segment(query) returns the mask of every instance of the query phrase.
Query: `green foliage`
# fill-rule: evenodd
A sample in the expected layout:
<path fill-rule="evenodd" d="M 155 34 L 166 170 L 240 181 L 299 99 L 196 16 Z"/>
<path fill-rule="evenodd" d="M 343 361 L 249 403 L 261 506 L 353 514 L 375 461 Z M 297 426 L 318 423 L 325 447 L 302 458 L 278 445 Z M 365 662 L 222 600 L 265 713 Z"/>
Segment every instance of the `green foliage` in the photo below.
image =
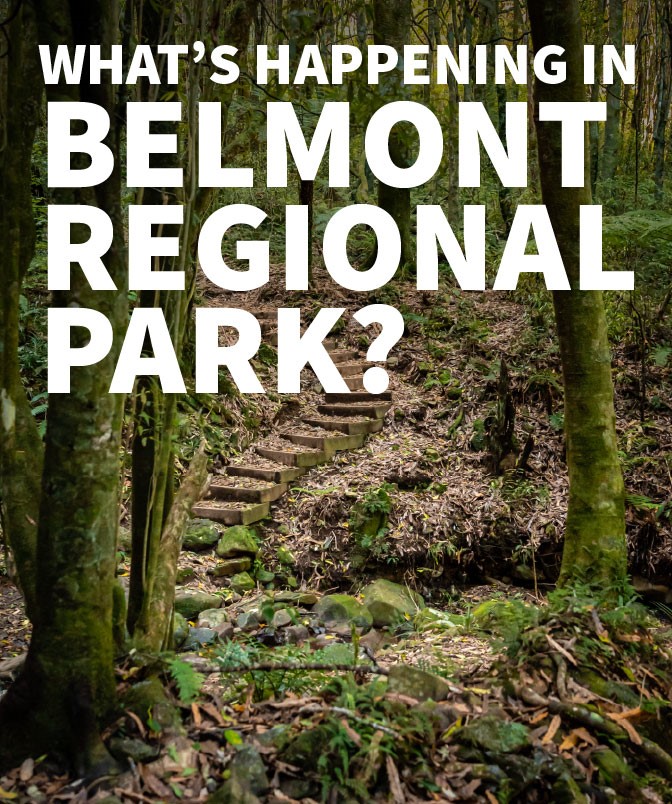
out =
<path fill-rule="evenodd" d="M 198 697 L 205 679 L 203 675 L 195 670 L 191 664 L 179 658 L 174 658 L 168 664 L 169 673 L 176 684 L 180 701 L 184 704 L 190 704 Z"/>
<path fill-rule="evenodd" d="M 430 716 L 418 708 L 411 708 L 384 698 L 384 683 L 375 682 L 359 687 L 349 678 L 338 678 L 331 681 L 324 693 L 332 703 L 332 710 L 311 732 L 313 742 L 321 748 L 316 767 L 321 782 L 323 800 L 330 796 L 365 802 L 369 801 L 378 781 L 385 783 L 385 763 L 388 756 L 400 766 L 408 770 L 417 785 L 432 788 L 431 777 L 426 758 L 434 743 L 435 735 Z"/>
<path fill-rule="evenodd" d="M 374 560 L 391 560 L 390 552 L 391 546 L 386 538 L 389 529 L 388 517 L 392 509 L 392 500 L 391 493 L 396 489 L 392 484 L 384 483 L 379 487 L 373 488 L 366 492 L 353 508 L 349 523 L 349 527 L 354 536 L 356 545 Z"/>

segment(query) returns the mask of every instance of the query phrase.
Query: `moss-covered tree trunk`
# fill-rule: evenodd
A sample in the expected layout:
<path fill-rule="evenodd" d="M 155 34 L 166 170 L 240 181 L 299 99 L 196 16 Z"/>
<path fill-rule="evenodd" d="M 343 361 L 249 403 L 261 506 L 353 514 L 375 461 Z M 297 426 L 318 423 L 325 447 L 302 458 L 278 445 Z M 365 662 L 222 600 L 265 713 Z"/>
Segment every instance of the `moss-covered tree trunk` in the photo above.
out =
<path fill-rule="evenodd" d="M 620 127 L 621 97 L 623 86 L 619 73 L 614 70 L 614 81 L 612 85 L 607 87 L 607 103 L 608 113 L 605 128 L 605 134 L 601 165 L 601 180 L 608 183 L 615 177 L 620 147 Z M 619 53 L 622 53 L 623 37 L 623 0 L 609 0 L 608 7 L 608 20 L 609 38 Z"/>
<path fill-rule="evenodd" d="M 28 617 L 32 620 L 35 612 L 35 569 L 39 492 L 43 459 L 43 449 L 20 377 L 19 354 L 19 306 L 21 287 L 34 253 L 35 233 L 31 191 L 31 155 L 43 94 L 41 82 L 35 79 L 39 69 L 35 13 L 32 4 L 23 4 L 6 27 L 11 49 L 0 61 L 0 104 L 4 116 L 2 138 L 5 145 L 0 151 L 0 191 L 3 201 L 0 207 L 0 281 L 2 289 L 0 296 L 0 513 L 4 536 L 13 554 L 20 584 L 25 598 Z"/>
<path fill-rule="evenodd" d="M 614 587 L 626 578 L 626 557 L 623 481 L 617 453 L 610 355 L 603 299 L 600 292 L 579 290 L 579 223 L 580 205 L 592 203 L 589 183 L 582 188 L 563 188 L 561 180 L 561 129 L 559 123 L 542 123 L 537 120 L 537 135 L 543 200 L 548 210 L 573 290 L 554 292 L 554 303 L 562 361 L 565 395 L 565 429 L 569 475 L 569 501 L 560 582 L 563 586 L 579 580 L 605 587 Z M 553 0 L 527 0 L 535 51 L 552 44 L 565 48 L 568 65 L 567 81 L 555 86 L 537 82 L 536 101 L 584 101 L 585 95 L 582 74 L 582 37 L 578 0 L 559 4 Z"/>
<path fill-rule="evenodd" d="M 47 753 L 66 762 L 79 774 L 106 767 L 110 760 L 100 738 L 99 727 L 115 704 L 112 622 L 116 535 L 118 519 L 120 424 L 123 399 L 107 393 L 115 362 L 113 354 L 95 366 L 72 370 L 71 393 L 52 395 L 50 401 L 37 542 L 37 609 L 28 657 L 21 675 L 0 701 L 0 757 L 5 768 L 27 757 Z M 54 306 L 77 305 L 98 310 L 111 320 L 118 345 L 127 314 L 123 229 L 121 219 L 121 185 L 118 161 L 110 178 L 97 188 L 54 189 L 54 202 L 93 204 L 106 211 L 113 221 L 115 238 L 104 264 L 121 292 L 92 292 L 81 272 L 73 271 L 72 290 L 54 293 Z M 115 41 L 119 19 L 117 3 L 106 0 L 34 0 L 40 42 L 53 46 L 63 43 L 101 43 L 105 48 Z M 80 85 L 49 86 L 48 97 L 51 101 L 87 101 L 105 107 L 113 123 L 106 143 L 116 155 L 119 151 L 115 91 L 105 79 L 98 85 L 88 85 L 84 79 Z M 72 337 L 75 344 L 88 340 L 84 334 Z M 86 166 L 85 157 L 75 157 L 76 166 Z"/>
<path fill-rule="evenodd" d="M 401 59 L 403 45 L 410 44 L 412 13 L 412 5 L 410 0 L 373 0 L 374 22 L 374 42 L 378 45 L 388 45 L 398 50 Z M 413 255 L 411 232 L 411 197 L 409 188 L 394 188 L 379 180 L 378 187 L 378 206 L 390 214 L 397 224 L 401 237 L 402 252 L 401 259 L 402 266 L 412 263 Z M 386 101 L 403 99 L 403 85 L 399 70 L 381 76 L 381 89 Z M 399 168 L 408 165 L 407 146 L 398 127 L 394 128 L 390 137 L 389 148 L 391 159 Z"/>

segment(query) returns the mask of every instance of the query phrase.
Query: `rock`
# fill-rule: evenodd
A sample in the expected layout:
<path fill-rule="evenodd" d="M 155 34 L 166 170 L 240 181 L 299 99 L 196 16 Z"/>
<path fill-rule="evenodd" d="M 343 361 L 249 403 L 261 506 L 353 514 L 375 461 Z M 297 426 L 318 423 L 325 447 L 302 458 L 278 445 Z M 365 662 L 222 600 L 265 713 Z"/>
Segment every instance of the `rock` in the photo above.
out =
<path fill-rule="evenodd" d="M 210 628 L 199 627 L 195 628 L 190 628 L 188 636 L 182 646 L 182 651 L 197 651 L 206 646 L 214 644 L 218 639 L 218 635 L 216 631 Z"/>
<path fill-rule="evenodd" d="M 237 627 L 244 631 L 251 631 L 257 629 L 260 624 L 259 614 L 255 611 L 249 611 L 247 612 L 242 612 L 238 617 L 236 621 Z"/>
<path fill-rule="evenodd" d="M 275 578 L 275 573 L 266 570 L 262 568 L 257 570 L 255 574 L 257 581 L 263 584 L 271 583 Z"/>
<path fill-rule="evenodd" d="M 291 625 L 285 629 L 285 635 L 287 643 L 292 644 L 299 644 L 306 641 L 311 637 L 307 627 L 302 625 Z"/>
<path fill-rule="evenodd" d="M 207 800 L 208 804 L 261 804 L 261 800 L 244 786 L 243 782 L 238 777 L 227 781 L 217 790 L 209 796 Z"/>
<path fill-rule="evenodd" d="M 363 605 L 354 597 L 343 594 L 335 594 L 322 597 L 315 606 L 314 611 L 326 625 L 341 624 L 352 624 L 357 627 L 369 630 L 373 623 L 373 617 L 369 609 Z"/>
<path fill-rule="evenodd" d="M 271 624 L 273 627 L 278 628 L 287 626 L 291 624 L 293 619 L 290 613 L 287 609 L 280 609 L 274 613 Z"/>
<path fill-rule="evenodd" d="M 233 576 L 230 581 L 232 590 L 244 595 L 245 592 L 254 590 L 256 586 L 255 582 L 248 572 L 242 572 Z"/>
<path fill-rule="evenodd" d="M 444 678 L 410 665 L 400 664 L 393 666 L 390 670 L 388 680 L 388 691 L 415 698 L 420 701 L 430 700 L 439 701 L 444 700 L 448 697 L 450 690 L 450 685 Z"/>
<path fill-rule="evenodd" d="M 159 726 L 162 731 L 173 733 L 180 730 L 182 725 L 179 713 L 171 702 L 167 692 L 158 678 L 153 677 L 146 680 L 138 682 L 132 685 L 122 698 L 122 706 L 131 711 L 147 724 L 150 719 Z"/>
<path fill-rule="evenodd" d="M 457 732 L 455 736 L 456 741 L 495 753 L 515 753 L 530 745 L 528 730 L 524 725 L 511 721 L 504 720 L 493 715 L 484 715 L 475 719 Z"/>
<path fill-rule="evenodd" d="M 254 739 L 263 747 L 274 747 L 278 750 L 282 750 L 286 746 L 289 741 L 291 732 L 291 727 L 286 724 L 279 724 L 269 729 L 268 731 L 256 734 Z"/>
<path fill-rule="evenodd" d="M 415 615 L 418 610 L 425 608 L 424 600 L 420 595 L 407 587 L 384 579 L 379 579 L 368 585 L 363 591 L 364 603 L 372 615 L 374 626 L 379 627 L 396 625 Z"/>
<path fill-rule="evenodd" d="M 317 603 L 320 597 L 314 592 L 297 592 L 286 590 L 278 592 L 272 597 L 275 602 L 290 603 L 296 605 L 311 606 Z"/>
<path fill-rule="evenodd" d="M 199 615 L 197 624 L 199 628 L 205 628 L 216 629 L 217 627 L 229 622 L 228 612 L 222 608 L 215 608 L 202 611 Z"/>
<path fill-rule="evenodd" d="M 216 553 L 219 558 L 233 558 L 247 555 L 254 557 L 259 553 L 259 546 L 254 531 L 247 527 L 241 525 L 237 525 L 226 529 L 223 533 L 216 547 Z"/>
<path fill-rule="evenodd" d="M 237 750 L 230 763 L 231 779 L 237 778 L 241 780 L 248 789 L 255 795 L 262 794 L 268 790 L 269 783 L 264 763 L 258 751 L 252 745 L 242 745 Z"/>
<path fill-rule="evenodd" d="M 360 638 L 360 646 L 368 649 L 373 655 L 381 648 L 385 641 L 384 634 L 374 628 Z"/>
<path fill-rule="evenodd" d="M 281 545 L 277 550 L 277 558 L 280 563 L 284 566 L 292 567 L 296 564 L 296 560 L 292 552 L 287 548 Z"/>
<path fill-rule="evenodd" d="M 181 591 L 176 593 L 175 598 L 175 610 L 187 619 L 192 621 L 203 611 L 207 609 L 219 608 L 222 601 L 220 597 L 203 592 L 195 591 Z"/>
<path fill-rule="evenodd" d="M 178 568 L 176 575 L 176 584 L 183 584 L 195 577 L 195 570 L 191 567 L 185 567 L 183 568 Z"/>
<path fill-rule="evenodd" d="M 233 576 L 251 569 L 252 565 L 252 560 L 248 557 L 239 557 L 225 560 L 217 563 L 212 571 L 212 575 L 216 577 L 226 577 Z"/>
<path fill-rule="evenodd" d="M 187 621 L 177 610 L 174 614 L 174 629 L 173 633 L 174 643 L 176 647 L 180 647 L 187 637 L 189 628 Z"/>
<path fill-rule="evenodd" d="M 299 588 L 299 583 L 297 578 L 293 575 L 289 575 L 286 579 L 286 583 L 289 588 L 293 590 Z"/>
<path fill-rule="evenodd" d="M 219 539 L 219 529 L 211 521 L 203 519 L 195 519 L 189 524 L 183 540 L 183 549 L 194 551 L 208 549 L 217 543 Z"/>
<path fill-rule="evenodd" d="M 137 763 L 150 761 L 156 758 L 159 754 L 159 748 L 150 745 L 139 739 L 124 737 L 113 737 L 109 742 L 109 749 L 113 756 L 120 761 L 124 759 L 129 758 Z"/>

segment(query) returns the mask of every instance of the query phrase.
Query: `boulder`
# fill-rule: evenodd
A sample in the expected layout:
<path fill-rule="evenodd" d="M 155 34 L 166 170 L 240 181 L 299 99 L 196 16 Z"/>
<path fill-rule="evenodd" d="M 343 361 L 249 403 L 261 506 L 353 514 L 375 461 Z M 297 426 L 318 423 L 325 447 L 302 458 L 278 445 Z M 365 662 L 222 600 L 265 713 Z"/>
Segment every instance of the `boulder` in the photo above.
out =
<path fill-rule="evenodd" d="M 442 677 L 407 664 L 397 664 L 390 669 L 388 679 L 388 691 L 411 697 L 421 701 L 429 700 L 440 701 L 446 699 L 450 691 L 450 686 L 448 681 Z"/>
<path fill-rule="evenodd" d="M 220 597 L 208 593 L 197 591 L 185 591 L 176 592 L 175 599 L 175 610 L 187 619 L 192 620 L 198 617 L 201 612 L 207 609 L 219 608 L 222 601 Z"/>
<path fill-rule="evenodd" d="M 248 612 L 243 612 L 237 617 L 236 626 L 243 631 L 251 631 L 257 629 L 260 624 L 259 616 L 257 611 L 246 611 Z"/>
<path fill-rule="evenodd" d="M 291 624 L 293 620 L 292 616 L 288 610 L 283 608 L 275 612 L 273 616 L 271 624 L 274 628 L 278 628 L 287 626 Z"/>
<path fill-rule="evenodd" d="M 419 594 L 405 586 L 383 579 L 379 579 L 368 585 L 363 591 L 364 603 L 372 615 L 374 626 L 379 627 L 396 625 L 414 616 L 419 609 L 425 608 L 424 600 Z"/>
<path fill-rule="evenodd" d="M 115 758 L 119 760 L 123 760 L 129 758 L 137 763 L 146 762 L 156 759 L 159 754 L 159 748 L 148 744 L 142 740 L 128 737 L 112 737 L 109 742 L 109 747 L 110 751 Z"/>
<path fill-rule="evenodd" d="M 369 609 L 352 596 L 341 594 L 334 594 L 322 597 L 315 606 L 314 611 L 326 625 L 350 624 L 369 630 L 373 623 L 373 617 Z"/>
<path fill-rule="evenodd" d="M 181 718 L 177 709 L 171 702 L 170 698 L 159 679 L 155 677 L 150 678 L 133 684 L 125 694 L 121 702 L 123 707 L 130 710 L 146 724 L 151 720 L 167 733 L 173 733 L 180 730 L 182 726 Z"/>
<path fill-rule="evenodd" d="M 239 594 L 243 594 L 248 591 L 252 591 L 256 588 L 256 584 L 254 580 L 248 572 L 241 572 L 231 577 L 230 583 L 233 590 Z"/>
<path fill-rule="evenodd" d="M 457 742 L 479 748 L 496 754 L 509 753 L 514 753 L 530 746 L 530 739 L 528 730 L 523 724 L 502 719 L 494 715 L 485 715 L 476 718 L 457 732 L 455 738 Z"/>
<path fill-rule="evenodd" d="M 216 554 L 221 558 L 234 558 L 242 556 L 250 556 L 255 557 L 259 552 L 259 546 L 254 531 L 247 527 L 241 525 L 237 525 L 226 529 L 222 534 L 216 548 Z"/>
<path fill-rule="evenodd" d="M 218 639 L 218 635 L 216 631 L 210 628 L 200 627 L 195 628 L 190 628 L 188 636 L 182 646 L 182 651 L 197 651 L 207 646 L 215 643 Z"/>
<path fill-rule="evenodd" d="M 248 571 L 252 566 L 252 561 L 250 557 L 240 557 L 225 560 L 217 563 L 212 571 L 212 575 L 216 577 L 230 577 Z"/>
<path fill-rule="evenodd" d="M 307 627 L 303 625 L 291 625 L 285 629 L 285 636 L 288 644 L 299 644 L 306 641 L 310 638 L 310 633 Z"/>
<path fill-rule="evenodd" d="M 218 527 L 208 520 L 202 519 L 194 519 L 189 525 L 183 539 L 183 549 L 194 551 L 209 549 L 219 541 L 220 533 Z"/>
<path fill-rule="evenodd" d="M 224 624 L 229 622 L 228 614 L 226 610 L 222 608 L 215 608 L 213 609 L 208 609 L 200 612 L 197 623 L 198 627 L 215 629 Z"/>

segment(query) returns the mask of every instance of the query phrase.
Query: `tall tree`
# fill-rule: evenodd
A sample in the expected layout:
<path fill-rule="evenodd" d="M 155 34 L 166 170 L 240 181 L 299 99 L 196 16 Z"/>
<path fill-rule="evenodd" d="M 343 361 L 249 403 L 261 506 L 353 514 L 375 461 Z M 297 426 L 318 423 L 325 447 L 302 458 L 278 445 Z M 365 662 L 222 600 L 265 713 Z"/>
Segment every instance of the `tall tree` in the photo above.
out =
<path fill-rule="evenodd" d="M 53 395 L 50 401 L 37 537 L 36 587 L 39 591 L 29 652 L 21 674 L 0 702 L 0 756 L 5 767 L 25 758 L 47 752 L 68 761 L 77 773 L 85 773 L 110 763 L 98 729 L 115 704 L 112 623 L 116 536 L 118 520 L 119 460 L 122 398 L 108 393 L 117 347 L 98 365 L 73 370 L 70 394 Z M 23 14 L 33 13 L 37 22 L 37 41 L 51 45 L 79 43 L 109 46 L 117 41 L 119 6 L 109 0 L 27 0 L 20 7 Z M 54 190 L 55 203 L 90 204 L 105 210 L 113 222 L 114 242 L 103 261 L 117 287 L 125 286 L 125 269 L 120 174 L 117 158 L 110 178 L 95 188 L 67 188 Z M 126 293 L 93 292 L 81 272 L 73 271 L 71 290 L 54 293 L 55 306 L 75 305 L 99 310 L 111 321 L 118 345 L 127 318 Z M 116 156 L 120 152 L 116 95 L 108 79 L 91 85 L 85 75 L 79 85 L 62 83 L 48 87 L 50 101 L 86 101 L 106 109 L 112 124 L 105 142 Z M 11 58 L 19 58 L 23 50 L 16 39 L 10 42 Z M 76 167 L 87 166 L 83 154 L 72 157 Z M 76 346 L 86 343 L 86 335 L 72 336 Z M 32 61 L 16 64 L 17 69 L 33 68 Z M 13 32 L 23 39 L 32 27 Z M 88 231 L 75 232 L 75 236 L 88 237 Z M 37 83 L 39 73 L 30 73 Z M 20 145 L 10 142 L 12 151 Z"/>
<path fill-rule="evenodd" d="M 410 43 L 411 25 L 413 17 L 411 0 L 373 0 L 374 24 L 374 42 L 378 45 L 387 45 L 395 48 L 401 55 L 403 46 Z M 390 214 L 397 224 L 401 237 L 401 266 L 412 263 L 411 216 L 410 189 L 392 187 L 379 180 L 378 187 L 378 205 Z M 395 127 L 390 137 L 389 150 L 392 161 L 399 167 L 408 165 L 407 147 L 399 127 Z M 387 99 L 397 99 L 401 96 L 402 86 L 400 71 L 396 70 L 381 78 L 381 94 Z"/>
<path fill-rule="evenodd" d="M 608 112 L 606 121 L 602 159 L 600 169 L 602 182 L 610 182 L 615 176 L 620 147 L 620 127 L 621 97 L 623 85 L 619 72 L 615 71 L 613 84 L 607 87 L 607 106 Z M 609 0 L 608 7 L 608 24 L 609 38 L 620 54 L 622 52 L 623 38 L 623 0 Z"/>
<path fill-rule="evenodd" d="M 579 291 L 579 224 L 580 206 L 592 202 L 589 182 L 583 188 L 563 188 L 561 175 L 562 155 L 561 126 L 557 123 L 536 120 L 542 195 L 552 221 L 572 290 L 554 292 L 553 297 L 563 371 L 565 398 L 565 428 L 569 482 L 569 499 L 560 582 L 564 586 L 579 580 L 612 587 L 625 579 L 627 559 L 625 537 L 623 480 L 618 459 L 610 355 L 603 298 L 599 291 Z M 578 0 L 559 4 L 554 0 L 527 0 L 535 52 L 548 45 L 558 45 L 566 50 L 567 80 L 557 86 L 536 81 L 536 102 L 579 102 L 585 100 L 582 67 L 583 41 Z"/>
<path fill-rule="evenodd" d="M 5 145 L 0 151 L 0 191 L 5 202 L 0 206 L 0 279 L 3 289 L 0 298 L 0 519 L 4 536 L 13 554 L 19 581 L 24 594 L 28 616 L 32 621 L 35 611 L 35 571 L 39 491 L 44 449 L 21 381 L 19 361 L 19 308 L 21 287 L 34 253 L 35 231 L 31 192 L 31 156 L 43 93 L 42 83 L 34 79 L 39 70 L 35 13 L 32 4 L 22 4 L 5 26 L 9 50 L 0 60 L 0 107 L 3 111 L 2 140 Z M 10 3 L 3 3 L 1 13 L 4 19 L 10 18 Z"/>

